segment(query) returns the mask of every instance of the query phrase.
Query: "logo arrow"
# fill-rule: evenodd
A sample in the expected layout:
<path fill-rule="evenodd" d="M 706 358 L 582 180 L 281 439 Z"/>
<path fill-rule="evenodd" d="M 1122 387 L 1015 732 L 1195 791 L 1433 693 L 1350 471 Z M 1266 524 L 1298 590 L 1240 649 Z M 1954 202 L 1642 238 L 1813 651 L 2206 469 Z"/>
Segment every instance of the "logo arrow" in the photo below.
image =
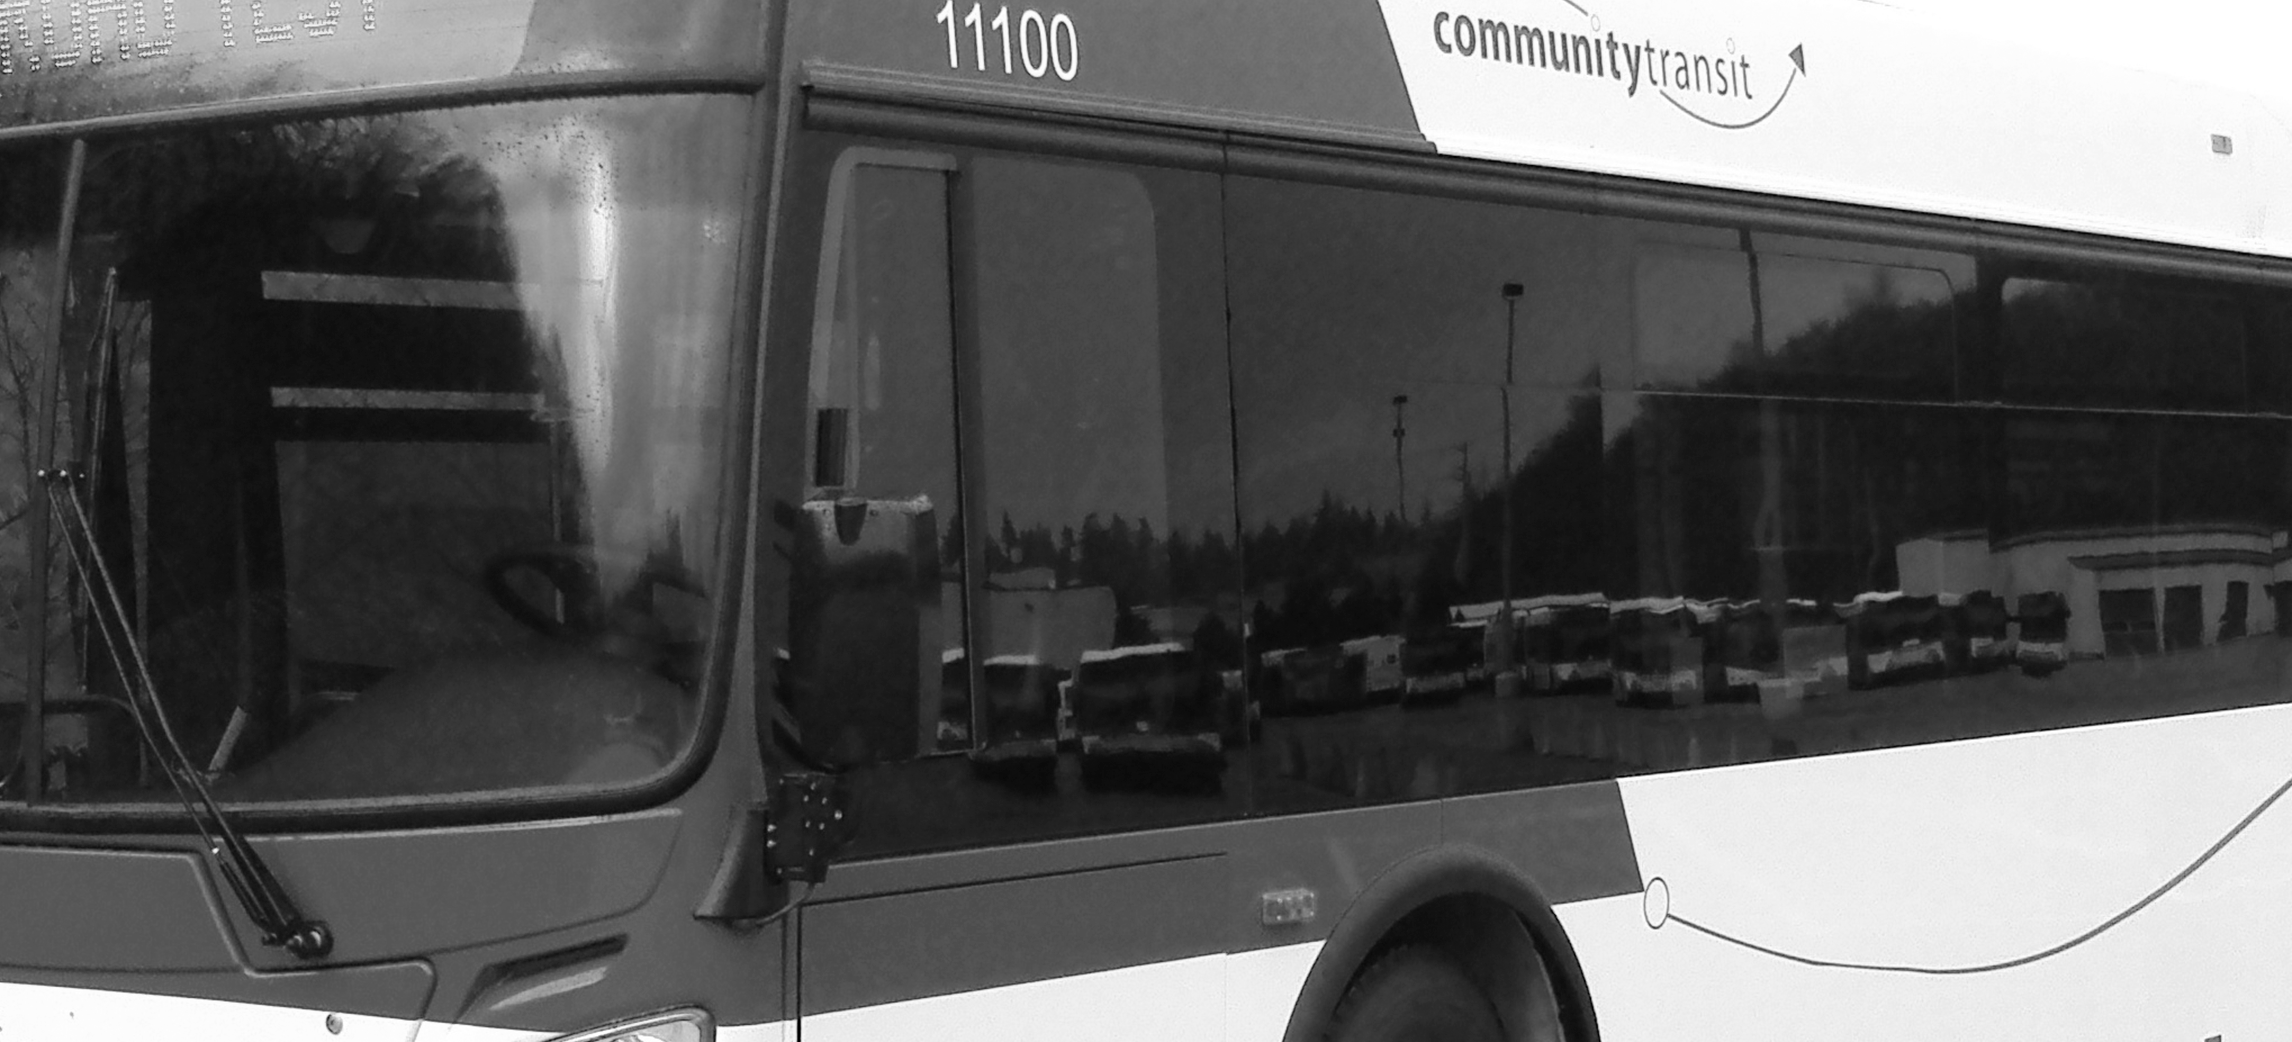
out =
<path fill-rule="evenodd" d="M 1686 115 L 1698 121 L 1719 129 L 1746 129 L 1762 122 L 1778 110 L 1798 78 L 1805 73 L 1805 61 L 1803 44 L 1793 47 L 1788 55 L 1794 67 L 1794 71 L 1786 81 L 1785 85 L 1767 109 L 1755 117 L 1741 122 L 1723 122 L 1694 111 L 1676 97 L 1667 89 L 1660 90 L 1660 96 Z"/>

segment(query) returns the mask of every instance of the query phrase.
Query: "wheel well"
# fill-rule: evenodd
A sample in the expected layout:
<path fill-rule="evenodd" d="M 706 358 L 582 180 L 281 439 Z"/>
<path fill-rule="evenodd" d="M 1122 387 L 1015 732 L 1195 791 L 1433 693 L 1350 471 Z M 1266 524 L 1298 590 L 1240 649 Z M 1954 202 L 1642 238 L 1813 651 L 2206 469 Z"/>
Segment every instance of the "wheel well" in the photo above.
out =
<path fill-rule="evenodd" d="M 1508 1042 L 1562 1042 L 1557 995 L 1537 944 L 1517 912 L 1502 900 L 1480 893 L 1459 893 L 1436 898 L 1413 909 L 1392 925 L 1353 972 L 1354 977 L 1389 949 L 1408 944 L 1435 945 L 1454 957 L 1494 1006 Z"/>
<path fill-rule="evenodd" d="M 1284 1042 L 1322 1042 L 1333 1012 L 1357 976 L 1382 953 L 1401 944 L 1434 944 L 1459 961 L 1491 1001 L 1510 1042 L 1599 1042 L 1600 1034 L 1583 972 L 1554 908 L 1534 883 L 1504 861 L 1475 847 L 1448 844 L 1409 856 L 1378 877 L 1353 900 L 1330 933 L 1296 998 Z"/>

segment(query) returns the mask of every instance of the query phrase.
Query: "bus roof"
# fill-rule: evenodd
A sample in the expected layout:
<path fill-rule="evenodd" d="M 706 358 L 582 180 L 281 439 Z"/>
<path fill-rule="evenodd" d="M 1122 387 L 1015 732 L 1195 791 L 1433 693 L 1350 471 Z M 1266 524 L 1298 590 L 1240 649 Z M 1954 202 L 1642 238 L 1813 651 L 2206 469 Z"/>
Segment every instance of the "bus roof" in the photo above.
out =
<path fill-rule="evenodd" d="M 1257 0 L 1152 5 L 1129 0 L 1070 0 L 1057 16 L 1009 7 L 1010 43 L 991 27 L 1002 6 L 984 5 L 981 33 L 970 28 L 971 3 L 945 2 L 935 23 L 913 0 L 795 0 L 792 49 L 814 89 L 1082 113 L 1429 151 L 1449 155 L 2289 257 L 2292 253 L 2292 135 L 2276 108 L 2246 94 L 2129 68 L 2106 54 L 2082 54 L 1850 0 Z"/>
<path fill-rule="evenodd" d="M 666 73 L 732 79 L 762 77 L 764 2 L 760 0 L 348 0 L 338 3 L 263 6 L 218 0 L 122 0 L 92 14 L 80 4 L 0 5 L 0 132 L 92 120 L 136 123 L 148 117 L 283 100 L 324 104 L 331 98 L 426 88 L 468 88 L 520 76 Z"/>
<path fill-rule="evenodd" d="M 2292 115 L 2282 103 L 2132 68 L 2106 54 L 2079 53 L 1848 0 L 1068 0 L 1055 10 L 965 3 L 904 0 L 360 0 L 272 13 L 222 0 L 125 0 L 95 15 L 76 5 L 30 5 L 0 12 L 0 134 L 279 100 L 313 103 L 380 92 L 463 89 L 520 76 L 662 74 L 699 81 L 761 79 L 769 6 L 786 2 L 789 53 L 814 91 L 1108 116 L 1170 125 L 1388 148 L 1872 206 L 2292 259 Z"/>

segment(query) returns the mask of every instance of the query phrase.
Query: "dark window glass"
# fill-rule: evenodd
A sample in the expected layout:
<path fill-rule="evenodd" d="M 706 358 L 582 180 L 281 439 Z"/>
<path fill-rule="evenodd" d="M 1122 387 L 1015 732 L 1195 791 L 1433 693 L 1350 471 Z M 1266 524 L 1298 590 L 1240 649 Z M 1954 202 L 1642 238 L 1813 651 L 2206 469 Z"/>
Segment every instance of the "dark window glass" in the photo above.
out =
<path fill-rule="evenodd" d="M 2051 405 L 2211 409 L 2243 409 L 2253 373 L 2248 366 L 2245 309 L 2228 293 L 2152 286 L 2127 278 L 2098 278 L 2077 281 L 2009 277 L 2001 291 L 2005 391 L 2009 400 Z"/>
<path fill-rule="evenodd" d="M 856 759 L 866 854 L 1446 795 L 2087 724 L 2277 700 L 2292 587 L 2276 578 L 2292 531 L 2292 422 L 2219 407 L 2244 356 L 2238 292 L 2192 284 L 2096 296 L 2090 284 L 1975 279 L 1970 258 L 1316 185 L 960 152 L 916 171 L 919 226 L 904 304 L 945 323 L 910 336 L 917 404 L 892 407 L 825 395 L 839 361 L 816 354 L 809 459 L 819 496 L 838 467 L 869 502 L 907 503 L 882 601 L 918 621 L 836 652 L 897 651 L 895 694 L 832 711 L 882 716 L 896 752 Z M 1959 392 L 1967 358 L 1980 362 L 1979 386 L 2028 389 L 2042 336 L 2100 336 L 2099 358 L 2133 358 L 2131 330 L 2174 322 L 2203 342 L 2178 359 L 2150 350 L 2142 378 L 2074 374 L 2064 345 L 2040 403 Z M 870 430 L 913 443 L 914 477 L 870 488 Z M 846 629 L 800 625 L 791 662 L 802 675 Z M 835 684 L 798 685 L 795 697 L 835 700 Z"/>
<path fill-rule="evenodd" d="M 810 503 L 797 547 L 786 696 L 813 755 L 855 770 L 860 857 L 1219 817 L 1243 813 L 1250 714 L 1240 676 L 1242 616 L 1238 599 L 1216 182 L 1207 175 L 988 154 L 895 152 L 823 138 L 830 234 L 813 321 Z"/>
<path fill-rule="evenodd" d="M 812 471 L 799 545 L 791 663 L 803 682 L 792 700 L 809 746 L 834 763 L 852 765 L 905 760 L 938 749 L 942 660 L 962 648 L 962 603 L 942 597 L 942 583 L 961 583 L 964 555 L 943 550 L 942 528 L 958 531 L 953 311 L 949 282 L 948 170 L 928 157 L 870 156 L 841 167 L 831 186 L 829 229 L 812 348 Z"/>
<path fill-rule="evenodd" d="M 62 573 L 61 548 L 53 541 L 45 554 L 33 554 L 29 515 L 38 491 L 29 435 L 35 427 L 32 406 L 40 359 L 53 351 L 55 332 L 51 314 L 57 280 L 55 249 L 63 202 L 64 174 L 60 148 L 36 148 L 0 152 L 0 799 L 18 799 L 33 774 L 23 759 L 22 721 L 33 644 L 45 647 L 45 700 L 69 699 L 79 687 L 70 620 L 68 583 L 56 581 L 48 589 L 45 633 L 41 633 L 39 599 L 32 591 L 32 568 L 42 556 L 53 574 Z M 87 749 L 85 729 L 63 714 L 42 729 L 55 736 L 39 743 L 45 748 Z"/>
<path fill-rule="evenodd" d="M 1266 714 L 1257 789 L 1268 810 L 1407 798 L 1567 781 L 1608 773 L 1601 762 L 1539 754 L 1514 702 L 1492 702 L 1490 690 L 1606 689 L 1601 398 L 1567 388 L 1591 385 L 1626 321 L 1610 225 L 1586 216 L 1236 178 L 1230 185 L 1233 341 L 1246 585 L 1251 608 L 1250 683 Z"/>
<path fill-rule="evenodd" d="M 1639 387 L 1658 389 L 1819 397 L 1942 400 L 1953 396 L 1955 312 L 1951 285 L 1939 271 L 1761 252 L 1663 244 L 1642 246 L 1635 263 Z"/>
<path fill-rule="evenodd" d="M 8 279 L 9 307 L 34 286 L 64 287 L 52 467 L 69 460 L 72 478 L 43 488 L 57 527 L 49 589 L 75 591 L 48 616 L 71 626 L 73 646 L 49 671 L 73 690 L 50 702 L 58 800 L 174 802 L 123 708 L 129 698 L 156 700 L 184 750 L 227 802 L 408 799 L 629 784 L 661 775 L 697 735 L 722 529 L 736 269 L 747 151 L 721 128 L 745 110 L 739 99 L 651 97 L 492 106 L 122 137 L 89 150 L 66 280 L 54 284 L 52 249 Z"/>
<path fill-rule="evenodd" d="M 1233 311 L 1234 337 L 1311 357 L 1327 383 L 1388 384 L 1397 381 L 1493 386 L 1506 378 L 1504 283 L 1518 283 L 1523 294 L 1516 306 L 1511 382 L 1519 386 L 1577 388 L 1596 385 L 1603 351 L 1628 313 L 1618 287 L 1617 224 L 1584 215 L 1238 177 L 1227 180 L 1234 291 L 1250 300 Z M 1313 396 L 1300 387 L 1279 403 L 1250 410 L 1271 427 L 1313 412 Z M 1236 374 L 1243 392 L 1257 391 L 1245 372 Z"/>

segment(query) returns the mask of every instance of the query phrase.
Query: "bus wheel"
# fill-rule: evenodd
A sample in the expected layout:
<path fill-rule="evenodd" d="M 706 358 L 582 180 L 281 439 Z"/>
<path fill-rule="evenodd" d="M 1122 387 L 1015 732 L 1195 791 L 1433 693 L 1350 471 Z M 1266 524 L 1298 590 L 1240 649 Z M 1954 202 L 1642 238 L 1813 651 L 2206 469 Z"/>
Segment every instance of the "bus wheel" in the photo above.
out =
<path fill-rule="evenodd" d="M 1357 977 L 1333 1014 L 1327 1042 L 1502 1042 L 1503 1033 L 1494 1007 L 1453 958 L 1433 945 L 1405 945 L 1384 953 Z"/>

